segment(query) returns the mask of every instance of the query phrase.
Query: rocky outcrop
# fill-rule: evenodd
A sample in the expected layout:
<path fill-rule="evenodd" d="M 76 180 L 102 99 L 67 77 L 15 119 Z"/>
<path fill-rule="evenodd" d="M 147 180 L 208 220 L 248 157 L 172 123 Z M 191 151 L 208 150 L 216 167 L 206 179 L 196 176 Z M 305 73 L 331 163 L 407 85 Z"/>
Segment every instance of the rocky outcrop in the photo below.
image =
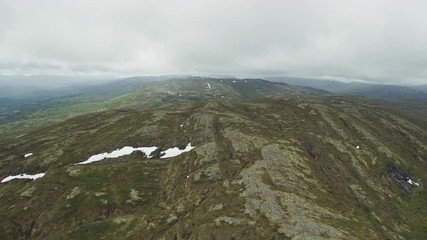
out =
<path fill-rule="evenodd" d="M 387 172 L 389 176 L 397 186 L 405 192 L 408 193 L 412 192 L 417 186 L 410 177 L 409 175 L 404 172 L 397 166 L 390 163 L 387 166 Z"/>

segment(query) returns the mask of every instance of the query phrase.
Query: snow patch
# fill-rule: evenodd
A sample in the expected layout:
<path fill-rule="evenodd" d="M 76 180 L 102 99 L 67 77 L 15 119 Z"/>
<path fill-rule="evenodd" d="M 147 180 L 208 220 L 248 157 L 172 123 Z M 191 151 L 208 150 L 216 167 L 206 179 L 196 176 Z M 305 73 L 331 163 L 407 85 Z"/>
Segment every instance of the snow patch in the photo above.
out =
<path fill-rule="evenodd" d="M 33 153 L 28 153 L 24 155 L 25 158 L 29 157 L 33 155 Z"/>
<path fill-rule="evenodd" d="M 109 158 L 117 158 L 123 156 L 129 155 L 135 151 L 140 151 L 144 153 L 147 157 L 147 158 L 151 158 L 150 154 L 155 151 L 158 147 L 155 146 L 151 147 L 142 147 L 136 148 L 128 146 L 113 151 L 108 153 L 108 152 L 103 153 L 94 155 L 85 161 L 74 164 L 77 165 L 83 165 L 88 164 L 99 161 Z M 166 150 L 161 152 L 161 158 L 168 158 L 177 156 L 185 152 L 186 152 L 190 151 L 196 147 L 191 147 L 191 143 L 189 143 L 186 147 L 186 148 L 182 150 L 178 149 L 178 147 L 170 148 Z"/>
<path fill-rule="evenodd" d="M 195 148 L 196 147 L 191 146 L 191 143 L 189 143 L 186 147 L 186 148 L 182 150 L 177 147 L 171 148 L 166 150 L 160 153 L 165 155 L 160 157 L 162 158 L 168 158 L 177 156 L 185 152 L 188 152 Z"/>
<path fill-rule="evenodd" d="M 128 146 L 123 147 L 123 148 L 115 150 L 111 152 L 110 153 L 106 152 L 99 154 L 94 155 L 85 161 L 77 163 L 75 164 L 78 165 L 82 165 L 103 160 L 109 158 L 117 158 L 122 156 L 129 155 L 133 152 L 136 151 L 140 151 L 144 153 L 147 157 L 148 158 L 150 158 L 150 154 L 158 148 L 156 147 L 142 147 L 136 148 Z"/>
<path fill-rule="evenodd" d="M 30 179 L 34 180 L 42 177 L 45 176 L 45 173 L 37 173 L 39 174 L 30 175 L 26 174 L 22 174 L 13 176 L 12 175 L 5 178 L 0 182 L 3 183 L 16 179 Z"/>
<path fill-rule="evenodd" d="M 419 186 L 419 184 L 411 179 L 408 179 L 407 181 L 409 184 Z"/>

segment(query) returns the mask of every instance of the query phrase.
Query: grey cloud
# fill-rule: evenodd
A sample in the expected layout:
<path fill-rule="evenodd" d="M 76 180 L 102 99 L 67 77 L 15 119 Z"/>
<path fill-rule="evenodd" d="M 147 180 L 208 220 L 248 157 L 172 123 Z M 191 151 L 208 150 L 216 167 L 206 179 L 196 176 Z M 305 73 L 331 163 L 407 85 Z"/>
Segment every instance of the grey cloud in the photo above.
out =
<path fill-rule="evenodd" d="M 150 0 L 146 1 L 83 0 L 69 1 L 47 0 L 34 1 L 14 0 L 0 0 L 0 72 L 30 73 L 35 72 L 78 74 L 90 73 L 121 74 L 179 74 L 183 73 L 206 74 L 223 74 L 255 76 L 284 74 L 288 75 L 318 77 L 330 76 L 345 79 L 359 79 L 377 82 L 411 83 L 427 83 L 427 30 L 424 26 L 427 18 L 423 11 L 427 6 L 424 1 L 416 0 L 408 2 L 393 0 L 364 0 L 358 1 L 320 0 L 283 1 L 275 0 L 246 0 L 224 1 L 217 0 L 159 1 Z"/>

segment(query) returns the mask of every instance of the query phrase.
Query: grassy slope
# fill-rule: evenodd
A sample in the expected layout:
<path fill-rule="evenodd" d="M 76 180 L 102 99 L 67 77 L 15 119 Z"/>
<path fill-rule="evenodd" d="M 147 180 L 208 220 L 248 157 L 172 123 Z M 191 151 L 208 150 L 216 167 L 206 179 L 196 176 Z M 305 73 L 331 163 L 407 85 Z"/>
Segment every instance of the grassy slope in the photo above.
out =
<path fill-rule="evenodd" d="M 194 77 L 185 79 L 174 79 L 165 81 L 151 82 L 132 80 L 122 82 L 114 82 L 99 89 L 86 90 L 89 92 L 87 93 L 75 96 L 65 97 L 25 104 L 24 105 L 0 112 L 0 134 L 12 134 L 16 136 L 22 135 L 28 130 L 60 122 L 73 117 L 95 112 L 100 112 L 112 109 L 116 109 L 128 107 L 136 107 L 142 109 L 150 109 L 172 105 L 177 103 L 191 101 L 191 102 L 212 99 L 249 99 L 274 95 L 298 94 L 303 95 L 307 93 L 323 93 L 317 90 L 294 87 L 285 84 L 277 83 L 272 83 L 262 80 L 251 79 L 249 80 L 238 80 L 235 84 L 236 79 L 223 79 L 225 80 Z M 212 89 L 208 89 L 207 83 L 210 83 Z"/>
<path fill-rule="evenodd" d="M 424 185 L 427 180 L 426 123 L 421 119 L 408 118 L 399 113 L 360 99 L 337 97 L 305 97 L 269 98 L 246 102 L 223 100 L 206 101 L 220 94 L 234 94 L 232 83 L 221 85 L 224 89 L 216 93 L 201 94 L 198 85 L 179 98 L 180 85 L 172 82 L 167 90 L 163 87 L 156 91 L 142 92 L 148 95 L 164 91 L 173 91 L 177 94 L 165 93 L 159 101 L 162 108 L 151 110 L 132 108 L 114 110 L 82 116 L 36 130 L 18 139 L 4 137 L 0 139 L 0 172 L 2 177 L 12 173 L 48 171 L 45 177 L 35 181 L 14 181 L 0 186 L 0 236 L 4 239 L 16 239 L 31 235 L 35 239 L 92 239 L 97 238 L 160 239 L 226 239 L 232 236 L 236 239 L 302 237 L 385 239 L 422 239 L 426 238 L 427 197 Z M 112 161 L 85 166 L 71 165 L 95 154 L 127 145 L 172 147 L 189 141 L 198 147 L 191 152 L 168 160 L 144 160 L 143 156 L 135 154 Z M 408 195 L 396 186 L 387 173 L 387 163 L 395 163 L 422 185 Z M 124 96 L 126 102 L 141 103 L 146 99 L 142 93 Z M 24 160 L 22 153 L 35 152 L 34 156 Z M 362 146 L 361 150 L 355 149 L 356 144 Z M 241 90 L 256 95 L 255 91 Z"/>

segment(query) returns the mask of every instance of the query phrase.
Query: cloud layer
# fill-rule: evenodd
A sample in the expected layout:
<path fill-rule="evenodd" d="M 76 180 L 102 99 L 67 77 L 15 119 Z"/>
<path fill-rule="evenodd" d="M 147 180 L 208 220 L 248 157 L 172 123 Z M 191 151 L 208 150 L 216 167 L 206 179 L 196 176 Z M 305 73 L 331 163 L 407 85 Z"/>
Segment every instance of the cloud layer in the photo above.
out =
<path fill-rule="evenodd" d="M 382 0 L 320 0 L 236 0 L 232 1 L 210 0 L 167 1 L 159 0 L 134 1 L 102 0 L 78 0 L 70 1 L 48 0 L 33 1 L 15 0 L 0 0 L 0 73 L 7 74 L 25 73 L 42 74 L 178 74 L 182 73 L 205 74 L 226 74 L 246 76 L 283 75 L 359 79 L 377 82 L 412 83 L 427 83 L 427 16 L 424 12 L 427 7 L 427 2 L 419 0 L 408 1 Z"/>

